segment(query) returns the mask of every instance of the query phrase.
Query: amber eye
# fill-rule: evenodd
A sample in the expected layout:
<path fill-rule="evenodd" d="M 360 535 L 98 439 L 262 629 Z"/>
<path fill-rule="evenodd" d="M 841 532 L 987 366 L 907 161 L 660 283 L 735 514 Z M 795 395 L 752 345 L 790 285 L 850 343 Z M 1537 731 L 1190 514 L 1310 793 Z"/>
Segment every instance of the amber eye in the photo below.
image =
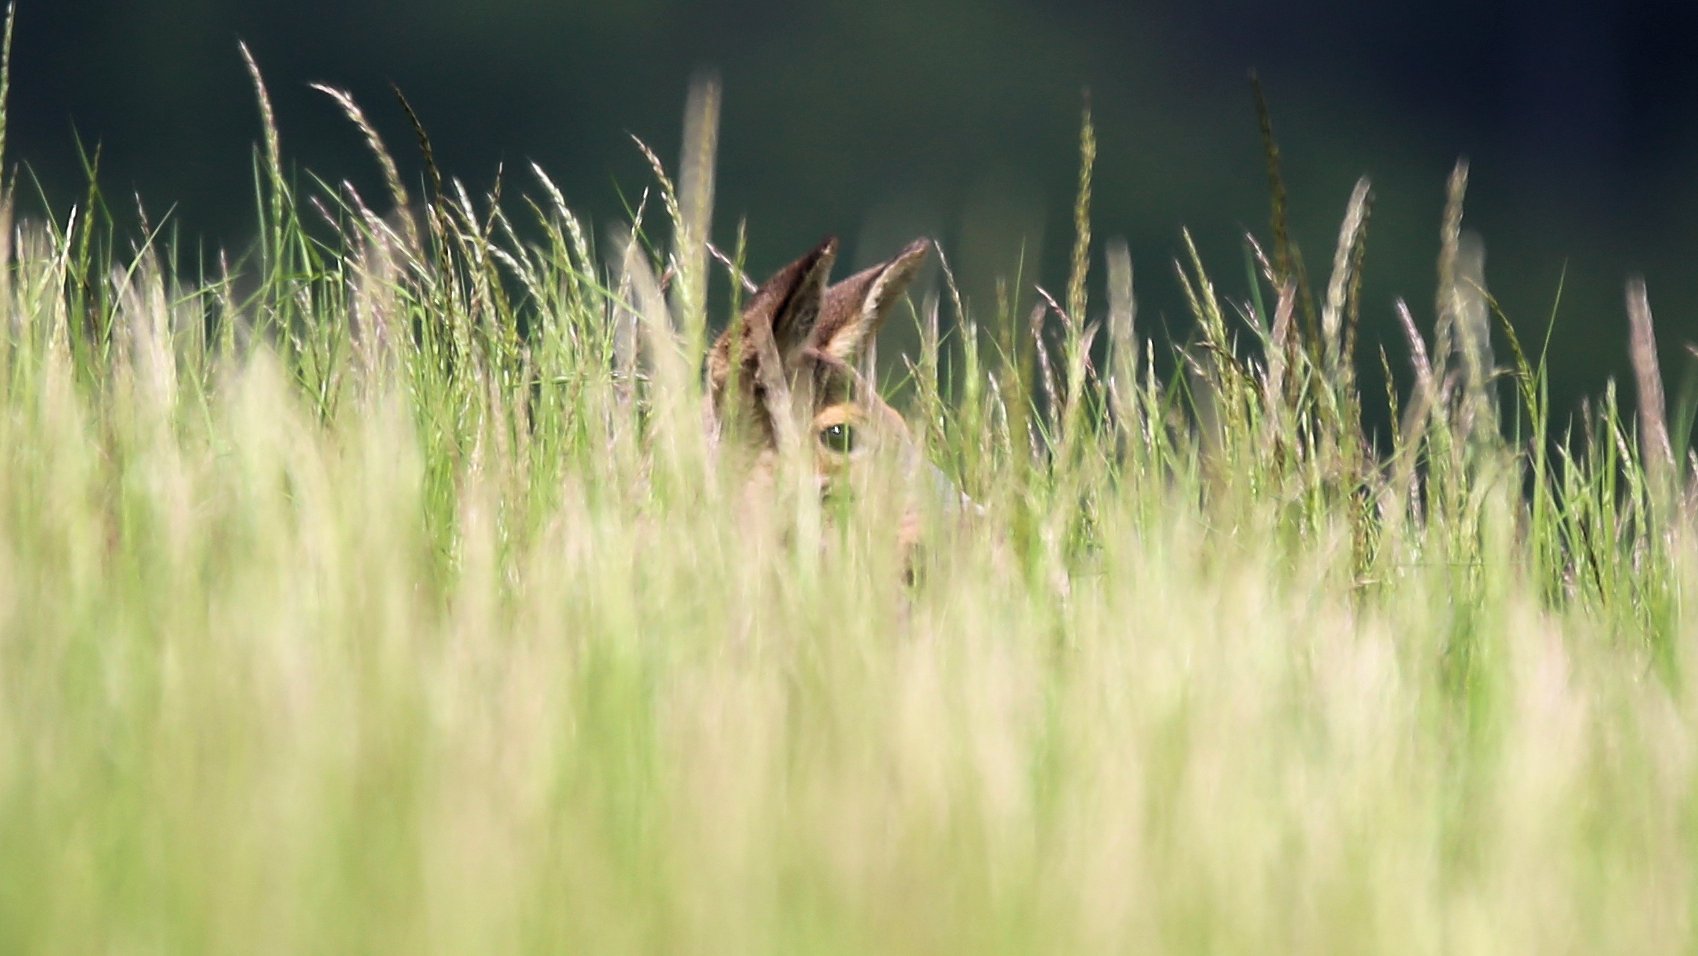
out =
<path fill-rule="evenodd" d="M 818 436 L 820 443 L 828 449 L 839 453 L 848 454 L 854 450 L 856 443 L 855 429 L 848 423 L 839 422 L 825 427 L 819 431 Z"/>

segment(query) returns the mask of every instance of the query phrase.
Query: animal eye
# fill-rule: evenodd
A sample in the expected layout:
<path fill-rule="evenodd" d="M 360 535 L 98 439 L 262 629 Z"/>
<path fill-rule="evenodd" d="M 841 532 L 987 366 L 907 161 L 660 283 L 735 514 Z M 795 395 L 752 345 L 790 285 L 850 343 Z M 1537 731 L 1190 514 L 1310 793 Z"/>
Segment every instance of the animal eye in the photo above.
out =
<path fill-rule="evenodd" d="M 818 436 L 820 443 L 830 450 L 846 454 L 854 450 L 856 442 L 855 430 L 850 424 L 840 422 L 825 427 L 820 430 Z"/>

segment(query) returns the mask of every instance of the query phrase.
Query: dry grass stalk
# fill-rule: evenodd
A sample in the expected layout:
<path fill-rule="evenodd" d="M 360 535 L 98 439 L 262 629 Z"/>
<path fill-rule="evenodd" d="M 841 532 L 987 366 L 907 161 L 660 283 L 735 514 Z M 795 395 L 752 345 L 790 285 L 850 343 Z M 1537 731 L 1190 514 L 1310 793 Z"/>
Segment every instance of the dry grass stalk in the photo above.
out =
<path fill-rule="evenodd" d="M 1673 492 L 1675 461 L 1666 418 L 1666 403 L 1646 285 L 1643 277 L 1633 277 L 1627 284 L 1626 303 L 1630 327 L 1629 352 L 1637 386 L 1641 452 L 1656 494 L 1665 497 Z"/>

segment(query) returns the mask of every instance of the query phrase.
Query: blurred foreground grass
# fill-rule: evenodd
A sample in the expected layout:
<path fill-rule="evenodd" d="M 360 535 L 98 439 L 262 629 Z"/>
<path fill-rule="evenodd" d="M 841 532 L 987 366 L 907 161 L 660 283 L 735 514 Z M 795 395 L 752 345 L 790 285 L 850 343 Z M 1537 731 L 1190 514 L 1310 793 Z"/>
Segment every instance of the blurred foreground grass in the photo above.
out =
<path fill-rule="evenodd" d="M 1133 324 L 1129 263 L 1109 244 L 1106 309 L 1091 312 L 1082 280 L 1033 319 L 922 300 L 910 422 L 984 512 L 967 522 L 932 514 L 919 582 L 907 585 L 877 499 L 827 515 L 805 494 L 744 511 L 701 431 L 698 365 L 706 308 L 712 94 L 700 94 L 680 188 L 662 180 L 648 208 L 677 238 L 599 251 L 539 171 L 534 202 L 472 201 L 447 182 L 417 201 L 395 179 L 384 203 L 429 210 L 412 220 L 380 217 L 348 189 L 290 186 L 272 127 L 258 167 L 262 243 L 240 270 L 183 280 L 168 245 L 113 237 L 92 201 L 57 221 L 7 221 L 0 262 L 0 952 L 1689 952 L 1695 942 L 1694 633 L 1686 602 L 1698 586 L 1690 476 L 1661 409 L 1643 289 L 1631 289 L 1644 418 L 1624 423 L 1611 393 L 1568 426 L 1542 406 L 1539 357 L 1516 353 L 1494 378 L 1485 299 L 1461 228 L 1462 170 L 1440 241 L 1437 307 L 1408 326 L 1416 387 L 1398 402 L 1398 432 L 1376 445 L 1363 436 L 1351 341 L 1365 192 L 1353 200 L 1330 283 L 1307 300 L 1278 241 L 1238 299 L 1217 295 L 1196 263 L 1186 270 L 1200 332 L 1172 381 L 1158 379 Z"/>

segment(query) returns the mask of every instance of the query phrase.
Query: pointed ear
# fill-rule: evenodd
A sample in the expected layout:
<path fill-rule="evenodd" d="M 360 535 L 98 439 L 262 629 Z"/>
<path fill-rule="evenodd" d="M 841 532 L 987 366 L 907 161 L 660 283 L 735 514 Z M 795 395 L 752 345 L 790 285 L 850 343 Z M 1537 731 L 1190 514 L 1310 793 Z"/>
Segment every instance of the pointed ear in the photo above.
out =
<path fill-rule="evenodd" d="M 708 357 L 708 381 L 714 417 L 723 422 L 725 416 L 745 414 L 762 423 L 769 439 L 777 435 L 782 421 L 781 407 L 788 405 L 790 380 L 819 317 L 830 270 L 836 256 L 837 240 L 830 236 L 805 255 L 786 266 L 759 287 L 743 310 L 717 339 Z M 733 395 L 729 387 L 734 377 L 738 384 Z"/>
<path fill-rule="evenodd" d="M 710 355 L 709 376 L 716 388 L 723 387 L 733 364 L 730 352 L 735 342 L 740 351 L 736 365 L 746 371 L 757 369 L 763 356 L 771 348 L 785 367 L 793 364 L 795 357 L 807 343 L 820 315 L 827 279 L 837 251 L 836 237 L 828 237 L 811 251 L 783 268 L 759 287 L 741 313 L 718 338 Z"/>
<path fill-rule="evenodd" d="M 930 240 L 922 238 L 912 242 L 893 258 L 832 285 L 826 292 L 820 318 L 814 329 L 811 344 L 813 348 L 845 364 L 853 364 L 869 345 L 919 269 L 931 244 Z"/>

